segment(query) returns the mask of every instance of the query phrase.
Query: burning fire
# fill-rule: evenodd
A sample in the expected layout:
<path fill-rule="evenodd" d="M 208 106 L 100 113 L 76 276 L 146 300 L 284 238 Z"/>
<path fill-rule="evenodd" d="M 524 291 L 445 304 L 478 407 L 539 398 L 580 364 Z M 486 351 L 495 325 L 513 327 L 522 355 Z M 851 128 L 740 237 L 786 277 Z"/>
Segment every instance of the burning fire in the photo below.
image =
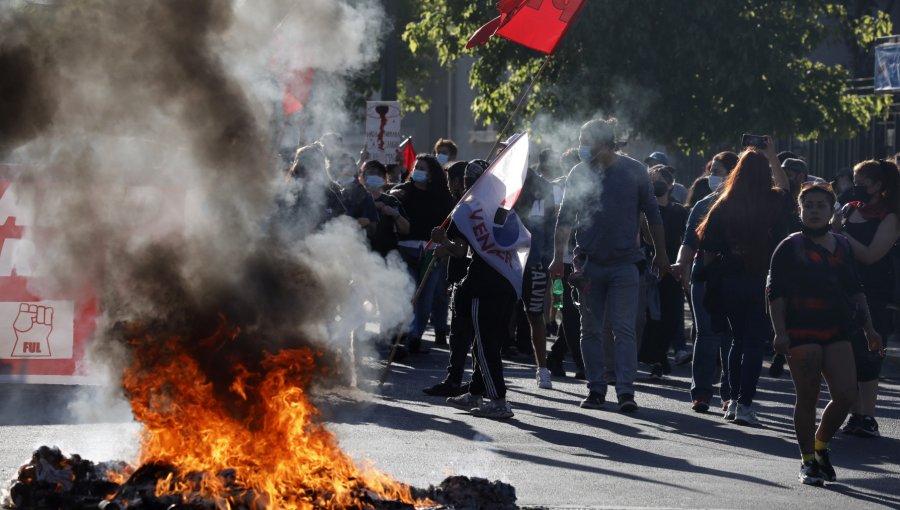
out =
<path fill-rule="evenodd" d="M 375 470 L 358 468 L 347 454 L 341 451 L 333 434 L 317 421 L 319 413 L 308 397 L 308 389 L 314 377 L 323 375 L 324 369 L 316 366 L 321 354 L 310 348 L 297 348 L 264 355 L 259 364 L 214 367 L 232 382 L 223 389 L 209 379 L 210 367 L 201 365 L 205 360 L 187 352 L 183 339 L 171 336 L 163 342 L 141 337 L 133 340 L 134 362 L 124 375 L 124 384 L 136 419 L 144 424 L 140 462 L 144 466 L 170 466 L 174 469 L 157 477 L 156 496 L 182 494 L 184 502 L 198 497 L 215 502 L 220 509 L 245 508 L 309 509 L 368 508 L 361 497 L 372 497 L 414 504 L 410 488 Z M 199 343 L 202 348 L 217 351 L 242 334 L 222 319 L 215 334 Z M 230 398 L 221 398 L 224 390 Z"/>

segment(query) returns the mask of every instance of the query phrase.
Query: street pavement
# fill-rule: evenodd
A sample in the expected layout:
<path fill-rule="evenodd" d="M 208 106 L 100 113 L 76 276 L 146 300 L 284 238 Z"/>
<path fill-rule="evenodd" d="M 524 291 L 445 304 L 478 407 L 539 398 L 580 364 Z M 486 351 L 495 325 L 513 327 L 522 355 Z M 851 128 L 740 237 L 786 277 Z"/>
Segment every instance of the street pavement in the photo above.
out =
<path fill-rule="evenodd" d="M 522 359 L 505 363 L 514 418 L 503 421 L 480 419 L 445 404 L 442 398 L 426 396 L 420 390 L 443 379 L 448 352 L 439 347 L 424 355 L 414 355 L 394 365 L 386 385 L 377 387 L 378 363 L 371 357 L 360 373 L 360 389 L 330 388 L 315 398 L 344 449 L 360 461 L 368 461 L 399 480 L 423 488 L 456 474 L 505 481 L 515 487 L 519 505 L 566 509 L 581 508 L 900 508 L 900 359 L 890 358 L 883 373 L 878 419 L 883 437 L 870 439 L 839 435 L 832 441 L 832 457 L 839 479 L 823 488 L 803 486 L 797 480 L 799 458 L 791 422 L 793 390 L 787 371 L 780 379 L 769 378 L 764 367 L 757 398 L 763 429 L 747 428 L 724 422 L 719 411 L 700 415 L 689 410 L 690 365 L 674 367 L 672 376 L 660 381 L 651 381 L 644 370 L 639 375 L 636 398 L 641 408 L 634 414 L 619 414 L 609 402 L 605 410 L 585 410 L 577 406 L 586 391 L 582 380 L 555 378 L 553 390 L 537 389 L 533 368 Z M 79 453 L 94 460 L 134 458 L 139 427 L 128 419 L 120 401 L 117 406 L 95 404 L 91 414 L 75 414 L 66 406 L 71 400 L 91 401 L 104 392 L 100 388 L 14 385 L 0 385 L 0 479 L 9 480 L 35 447 L 44 444 L 58 444 L 66 453 Z M 828 399 L 824 389 L 820 410 Z"/>

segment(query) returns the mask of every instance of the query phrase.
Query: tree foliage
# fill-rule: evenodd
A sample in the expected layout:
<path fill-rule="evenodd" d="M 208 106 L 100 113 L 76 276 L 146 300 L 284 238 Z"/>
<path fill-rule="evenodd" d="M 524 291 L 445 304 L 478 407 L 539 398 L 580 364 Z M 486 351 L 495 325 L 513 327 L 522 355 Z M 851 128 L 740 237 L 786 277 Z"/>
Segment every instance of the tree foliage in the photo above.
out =
<path fill-rule="evenodd" d="M 848 135 L 888 110 L 887 97 L 853 95 L 847 82 L 852 72 L 840 65 L 826 65 L 810 58 L 817 47 L 847 46 L 861 58 L 868 58 L 874 38 L 891 33 L 890 17 L 872 6 L 849 13 L 844 5 L 820 0 L 695 0 L 681 3 L 668 0 L 588 0 L 550 61 L 523 112 L 521 122 L 527 122 L 540 112 L 558 119 L 586 119 L 599 113 L 618 116 L 633 132 L 658 141 L 670 142 L 687 151 L 699 151 L 734 138 L 742 132 L 774 133 L 805 139 Z M 498 14 L 493 0 L 422 0 L 416 4 L 417 14 L 406 26 L 402 37 L 413 56 L 432 55 L 444 66 L 452 66 L 465 52 L 465 41 L 479 26 Z M 515 100 L 540 67 L 543 55 L 496 36 L 473 52 L 477 59 L 469 80 L 479 93 L 471 108 L 482 122 L 505 122 L 514 107 Z"/>

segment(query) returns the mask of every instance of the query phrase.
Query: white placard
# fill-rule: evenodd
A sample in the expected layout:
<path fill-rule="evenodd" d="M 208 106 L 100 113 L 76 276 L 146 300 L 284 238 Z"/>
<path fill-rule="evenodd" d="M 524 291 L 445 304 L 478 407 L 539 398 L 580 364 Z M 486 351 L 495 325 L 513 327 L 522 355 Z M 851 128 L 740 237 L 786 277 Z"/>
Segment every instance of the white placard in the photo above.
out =
<path fill-rule="evenodd" d="M 74 334 L 74 303 L 70 301 L 39 301 L 35 302 L 0 302 L 0 359 L 69 359 L 73 358 Z"/>
<path fill-rule="evenodd" d="M 397 163 L 397 154 L 401 141 L 401 116 L 400 103 L 396 101 L 368 101 L 367 106 L 366 131 L 366 147 L 369 154 L 369 159 L 375 159 L 387 165 Z"/>

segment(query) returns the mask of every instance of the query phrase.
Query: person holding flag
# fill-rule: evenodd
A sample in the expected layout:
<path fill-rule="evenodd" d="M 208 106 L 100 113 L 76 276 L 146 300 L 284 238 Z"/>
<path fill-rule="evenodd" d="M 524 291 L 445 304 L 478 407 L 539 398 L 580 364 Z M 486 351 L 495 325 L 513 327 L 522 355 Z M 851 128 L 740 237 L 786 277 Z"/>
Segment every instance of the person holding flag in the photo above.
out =
<path fill-rule="evenodd" d="M 636 324 L 639 281 L 638 263 L 644 259 L 638 243 L 640 212 L 646 216 L 654 248 L 653 265 L 663 274 L 671 271 L 666 251 L 661 217 L 646 168 L 642 163 L 617 152 L 616 121 L 595 119 L 584 124 L 581 128 L 579 154 L 581 162 L 572 169 L 566 182 L 554 237 L 554 257 L 549 268 L 554 278 L 562 277 L 564 267 L 563 258 L 573 227 L 575 231 L 574 272 L 569 279 L 578 290 L 580 297 L 581 327 L 581 344 L 589 393 L 581 403 L 583 408 L 598 409 L 605 403 L 607 384 L 603 377 L 606 364 L 602 342 L 604 321 L 610 320 L 615 340 L 615 372 L 619 412 L 633 412 L 638 407 L 634 399 L 634 382 L 637 370 Z"/>
<path fill-rule="evenodd" d="M 432 238 L 457 256 L 468 251 L 471 260 L 466 275 L 457 287 L 457 303 L 468 303 L 455 309 L 454 321 L 460 321 L 460 328 L 469 329 L 473 340 L 474 371 L 467 393 L 446 399 L 450 404 L 469 411 L 475 416 L 498 419 L 511 418 L 514 412 L 507 400 L 500 350 L 516 303 L 521 295 L 524 270 L 532 239 L 513 208 L 522 190 L 527 170 L 529 142 L 527 134 L 515 139 L 488 168 L 463 197 L 450 215 L 454 224 L 450 239 L 442 229 L 433 229 Z"/>

